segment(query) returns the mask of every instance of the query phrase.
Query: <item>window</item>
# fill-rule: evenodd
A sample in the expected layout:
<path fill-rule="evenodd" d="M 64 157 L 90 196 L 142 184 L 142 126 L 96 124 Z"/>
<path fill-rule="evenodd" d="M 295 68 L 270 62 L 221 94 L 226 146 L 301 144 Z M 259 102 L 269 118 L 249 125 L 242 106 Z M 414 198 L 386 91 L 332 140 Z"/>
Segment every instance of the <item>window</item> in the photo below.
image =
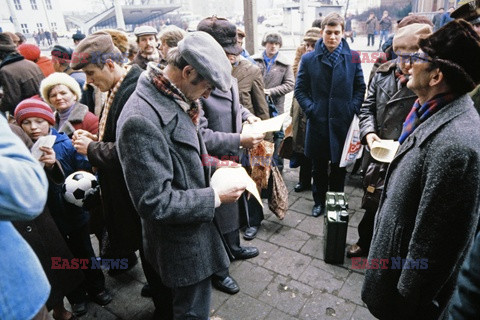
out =
<path fill-rule="evenodd" d="M 56 28 L 57 26 L 56 22 L 52 22 L 51 25 L 52 28 Z"/>
<path fill-rule="evenodd" d="M 40 29 L 44 28 L 43 27 L 42 23 L 38 23 L 36 25 L 38 30 L 39 30 L 40 33 Z"/>
<path fill-rule="evenodd" d="M 52 10 L 52 7 L 51 0 L 47 0 L 45 1 L 46 7 L 48 10 Z"/>
<path fill-rule="evenodd" d="M 28 34 L 29 33 L 28 26 L 27 24 L 21 24 L 22 33 L 24 34 Z"/>
<path fill-rule="evenodd" d="M 38 10 L 38 9 L 37 5 L 36 0 L 30 0 L 31 6 L 33 10 Z"/>
<path fill-rule="evenodd" d="M 22 10 L 22 6 L 21 5 L 20 0 L 14 0 L 15 9 L 18 10 Z"/>

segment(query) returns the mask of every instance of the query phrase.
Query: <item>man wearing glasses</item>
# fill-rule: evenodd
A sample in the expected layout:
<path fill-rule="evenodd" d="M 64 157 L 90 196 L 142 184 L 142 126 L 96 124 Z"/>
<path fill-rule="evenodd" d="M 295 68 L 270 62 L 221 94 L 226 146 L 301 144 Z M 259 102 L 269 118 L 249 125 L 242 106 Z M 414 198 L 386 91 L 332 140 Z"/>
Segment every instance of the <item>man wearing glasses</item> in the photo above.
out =
<path fill-rule="evenodd" d="M 430 36 L 419 40 L 420 51 L 409 58 L 408 72 L 410 76 L 406 86 L 419 96 L 406 119 L 399 140 L 400 146 L 388 169 L 384 188 L 375 220 L 375 228 L 368 259 L 387 259 L 388 263 L 385 269 L 367 269 L 361 297 L 373 315 L 381 319 L 437 319 L 445 308 L 453 292 L 459 269 L 465 257 L 477 227 L 480 195 L 480 119 L 468 94 L 480 81 L 480 38 L 469 23 L 461 20 L 451 22 Z"/>

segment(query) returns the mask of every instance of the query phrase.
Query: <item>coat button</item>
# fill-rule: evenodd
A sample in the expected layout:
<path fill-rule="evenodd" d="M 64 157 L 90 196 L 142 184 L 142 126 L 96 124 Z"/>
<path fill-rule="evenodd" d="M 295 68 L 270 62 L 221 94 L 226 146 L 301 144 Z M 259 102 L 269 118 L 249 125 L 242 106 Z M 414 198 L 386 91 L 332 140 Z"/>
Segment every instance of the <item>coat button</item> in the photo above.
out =
<path fill-rule="evenodd" d="M 27 226 L 26 229 L 27 232 L 31 232 L 32 230 L 31 226 Z"/>

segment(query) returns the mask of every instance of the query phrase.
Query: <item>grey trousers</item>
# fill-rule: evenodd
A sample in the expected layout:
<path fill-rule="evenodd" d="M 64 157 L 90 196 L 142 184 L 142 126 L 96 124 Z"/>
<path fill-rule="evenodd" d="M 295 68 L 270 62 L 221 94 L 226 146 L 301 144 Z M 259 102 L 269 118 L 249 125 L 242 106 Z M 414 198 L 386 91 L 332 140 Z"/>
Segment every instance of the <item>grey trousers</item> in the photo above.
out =
<path fill-rule="evenodd" d="M 173 311 L 175 320 L 208 320 L 209 318 L 211 294 L 212 290 L 211 283 L 211 277 L 208 277 L 200 282 L 190 286 L 174 288 L 172 289 L 173 297 Z"/>

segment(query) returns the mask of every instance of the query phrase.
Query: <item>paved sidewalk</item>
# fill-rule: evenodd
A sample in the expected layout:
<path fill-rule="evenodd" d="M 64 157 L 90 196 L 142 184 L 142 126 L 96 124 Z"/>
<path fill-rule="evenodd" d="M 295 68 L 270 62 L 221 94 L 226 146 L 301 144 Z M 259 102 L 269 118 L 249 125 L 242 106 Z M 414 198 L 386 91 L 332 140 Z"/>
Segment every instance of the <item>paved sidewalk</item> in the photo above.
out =
<path fill-rule="evenodd" d="M 237 295 L 228 295 L 214 289 L 211 304 L 212 320 L 249 320 L 332 319 L 374 319 L 361 301 L 360 294 L 364 276 L 362 270 L 351 270 L 351 261 L 346 257 L 344 265 L 330 265 L 323 262 L 323 217 L 313 218 L 310 214 L 313 203 L 311 192 L 295 193 L 293 188 L 297 181 L 298 169 L 285 168 L 284 178 L 289 191 L 289 210 L 284 220 L 280 221 L 266 208 L 264 221 L 256 239 L 247 244 L 259 247 L 260 255 L 254 259 L 232 262 L 230 270 L 231 274 L 237 281 L 241 289 Z M 141 297 L 140 292 L 145 280 L 140 263 L 131 270 L 114 278 L 106 275 L 107 285 L 114 299 L 109 305 L 102 307 L 89 302 L 88 314 L 81 319 L 101 319 L 108 320 L 121 319 L 130 320 L 151 319 L 154 308 L 150 299 Z M 349 245 L 357 240 L 357 226 L 363 214 L 359 206 L 362 194 L 360 177 L 347 175 L 347 183 L 346 192 L 349 197 L 350 215 L 347 239 Z"/>

